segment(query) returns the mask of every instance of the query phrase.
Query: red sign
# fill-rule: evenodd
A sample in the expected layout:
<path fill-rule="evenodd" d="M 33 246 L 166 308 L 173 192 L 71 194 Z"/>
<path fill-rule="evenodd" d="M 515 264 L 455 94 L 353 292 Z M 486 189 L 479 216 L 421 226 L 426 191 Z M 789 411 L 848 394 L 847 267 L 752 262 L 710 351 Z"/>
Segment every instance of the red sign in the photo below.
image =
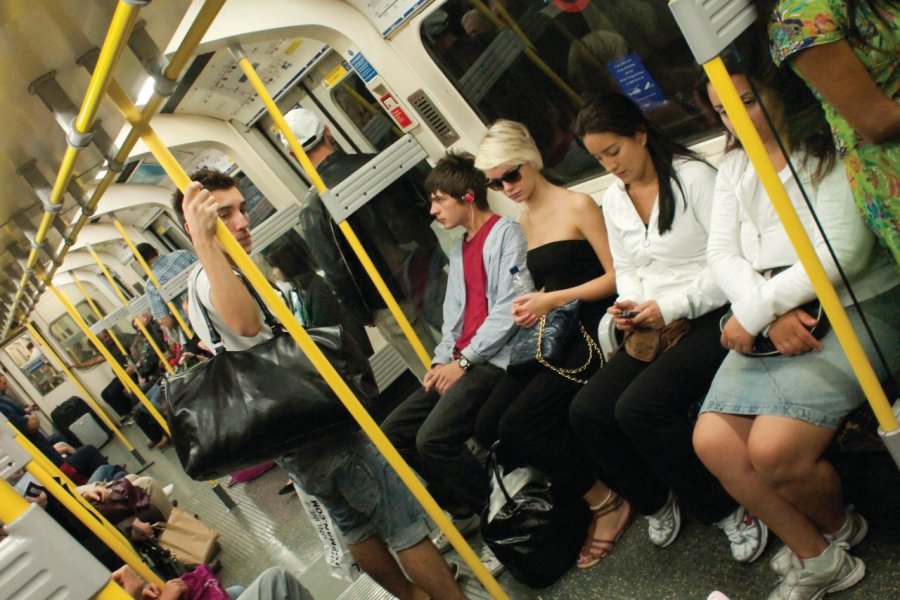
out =
<path fill-rule="evenodd" d="M 413 123 L 401 105 L 397 101 L 390 92 L 388 92 L 380 97 L 380 102 L 389 113 L 394 120 L 401 129 L 405 129 Z"/>

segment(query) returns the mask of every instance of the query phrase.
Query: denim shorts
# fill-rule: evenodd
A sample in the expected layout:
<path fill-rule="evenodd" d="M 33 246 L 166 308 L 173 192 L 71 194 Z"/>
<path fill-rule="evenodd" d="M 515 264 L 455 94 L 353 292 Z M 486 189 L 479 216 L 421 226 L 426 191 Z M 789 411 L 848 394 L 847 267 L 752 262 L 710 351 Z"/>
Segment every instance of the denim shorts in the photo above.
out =
<path fill-rule="evenodd" d="M 821 340 L 822 350 L 791 356 L 751 357 L 732 351 L 726 356 L 711 385 L 701 411 L 750 416 L 761 415 L 781 416 L 802 420 L 820 427 L 836 428 L 847 414 L 866 400 L 834 331 L 830 330 Z M 900 348 L 900 285 L 862 303 L 863 310 L 891 370 L 897 371 Z M 863 348 L 878 377 L 884 379 L 887 372 L 876 354 L 872 343 L 863 326 L 857 308 L 846 307 L 847 314 Z"/>
<path fill-rule="evenodd" d="M 348 544 L 357 544 L 376 536 L 380 537 L 391 550 L 400 551 L 411 547 L 427 538 L 430 529 L 424 511 L 374 445 L 360 432 L 356 431 L 338 439 L 330 439 L 304 451 L 288 455 L 277 462 L 290 473 L 292 480 L 308 494 L 316 496 L 326 508 Z"/>

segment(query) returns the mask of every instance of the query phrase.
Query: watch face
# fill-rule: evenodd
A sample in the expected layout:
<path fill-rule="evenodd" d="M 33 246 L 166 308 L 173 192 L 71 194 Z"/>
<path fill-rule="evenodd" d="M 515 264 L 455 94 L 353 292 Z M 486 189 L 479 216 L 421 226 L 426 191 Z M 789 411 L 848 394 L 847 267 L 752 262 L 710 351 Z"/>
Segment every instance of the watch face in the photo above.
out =
<path fill-rule="evenodd" d="M 464 357 L 460 357 L 458 361 L 459 366 L 465 370 L 468 370 L 472 365 L 470 361 Z"/>

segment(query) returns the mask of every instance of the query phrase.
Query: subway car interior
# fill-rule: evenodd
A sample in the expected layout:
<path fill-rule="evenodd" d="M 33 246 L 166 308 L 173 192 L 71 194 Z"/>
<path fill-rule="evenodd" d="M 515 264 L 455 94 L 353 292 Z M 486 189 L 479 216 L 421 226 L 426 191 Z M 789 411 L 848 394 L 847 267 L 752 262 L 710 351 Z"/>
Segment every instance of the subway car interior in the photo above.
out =
<path fill-rule="evenodd" d="M 378 423 L 419 386 L 442 330 L 449 258 L 466 230 L 443 228 L 434 218 L 424 180 L 447 151 L 475 153 L 492 122 L 505 118 L 525 124 L 539 152 L 545 181 L 591 197 L 596 204 L 617 181 L 576 133 L 576 119 L 590 97 L 619 91 L 631 98 L 658 130 L 716 166 L 730 143 L 719 121 L 697 97 L 706 93 L 698 30 L 711 27 L 674 14 L 667 0 L 7 0 L 0 2 L 2 172 L 0 188 L 0 398 L 20 406 L 43 434 L 70 447 L 95 445 L 109 464 L 154 480 L 182 510 L 220 533 L 209 560 L 223 586 L 246 586 L 268 567 L 282 567 L 318 600 L 394 598 L 363 571 L 323 527 L 314 496 L 299 497 L 286 472 L 272 462 L 217 477 L 189 476 L 164 403 L 142 382 L 178 377 L 190 367 L 170 358 L 184 352 L 193 327 L 179 303 L 189 285 L 192 259 L 156 282 L 151 263 L 194 247 L 171 201 L 199 168 L 229 174 L 243 198 L 252 250 L 219 225 L 220 246 L 306 352 L 311 307 L 289 306 L 291 291 L 320 289 L 322 306 L 367 355 L 378 393 L 368 415 L 333 368 L 324 376 L 370 438 L 423 506 L 436 536 L 443 529 L 453 545 L 444 553 L 466 598 L 701 600 L 717 589 L 733 600 L 768 597 L 774 580 L 768 564 L 781 546 L 773 533 L 762 556 L 749 565 L 733 561 L 721 531 L 687 515 L 676 543 L 657 549 L 647 537 L 645 519 L 636 517 L 602 562 L 589 569 L 570 568 L 548 587 L 530 588 L 510 571 L 489 569 L 478 558 L 486 545 L 480 534 L 461 536 L 386 438 L 371 436 Z M 125 563 L 147 582 L 166 580 L 150 551 L 132 544 L 76 492 L 67 469 L 60 470 L 4 418 L 0 433 L 0 525 L 0 599 L 128 597 L 110 573 Z M 825 454 L 841 476 L 844 498 L 869 520 L 869 535 L 852 553 L 866 561 L 866 578 L 833 598 L 900 598 L 900 479 L 886 441 L 897 427 L 893 408 L 879 411 L 864 403 L 845 420 Z M 312 131 L 346 153 L 371 155 L 365 168 L 327 188 L 286 114 L 299 106 L 325 126 Z M 754 2 L 675 0 L 674 4 L 729 6 L 735 22 L 707 37 L 723 44 L 706 55 L 739 55 L 734 44 L 753 43 Z M 497 174 L 488 196 L 491 211 L 517 221 L 524 209 L 501 191 L 519 171 Z M 371 255 L 348 280 L 335 265 L 364 246 Z M 157 287 L 156 302 L 168 302 L 170 321 L 159 326 L 151 315 L 148 287 Z M 42 492 L 65 516 L 57 524 L 31 501 Z M 157 372 L 145 377 L 132 349 L 143 341 Z M 405 194 L 398 200 L 378 193 L 402 180 Z M 383 302 L 377 310 L 366 306 L 366 295 Z M 129 404 L 116 406 L 110 388 Z M 320 369 L 324 353 L 308 359 Z"/>

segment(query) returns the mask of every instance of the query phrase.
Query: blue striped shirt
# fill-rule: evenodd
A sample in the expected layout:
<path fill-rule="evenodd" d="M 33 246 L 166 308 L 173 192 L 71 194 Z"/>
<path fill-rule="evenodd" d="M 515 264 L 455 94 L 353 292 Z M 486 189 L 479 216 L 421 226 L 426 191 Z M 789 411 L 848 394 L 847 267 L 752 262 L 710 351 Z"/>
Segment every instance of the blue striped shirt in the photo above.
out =
<path fill-rule="evenodd" d="M 151 266 L 151 270 L 159 281 L 163 285 L 189 267 L 197 261 L 197 257 L 193 252 L 186 250 L 177 250 L 162 256 Z M 145 283 L 146 295 L 149 303 L 151 314 L 156 320 L 170 315 L 169 309 L 160 293 L 148 278 Z M 180 310 L 179 302 L 184 293 L 183 291 L 174 301 L 176 307 Z"/>

